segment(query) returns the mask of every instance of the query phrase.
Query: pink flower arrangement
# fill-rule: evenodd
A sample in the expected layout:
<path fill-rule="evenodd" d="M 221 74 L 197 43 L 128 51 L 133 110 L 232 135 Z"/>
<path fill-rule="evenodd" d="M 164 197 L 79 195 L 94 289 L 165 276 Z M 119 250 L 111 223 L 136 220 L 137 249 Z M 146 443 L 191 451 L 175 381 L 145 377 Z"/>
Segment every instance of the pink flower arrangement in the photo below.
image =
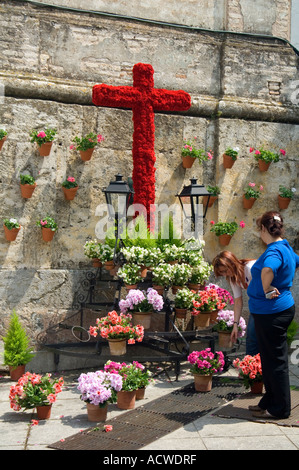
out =
<path fill-rule="evenodd" d="M 213 330 L 214 330 L 219 332 L 224 331 L 232 332 L 234 324 L 234 311 L 230 310 L 220 310 L 218 313 L 216 320 L 216 324 L 213 326 Z M 238 337 L 242 337 L 245 335 L 246 329 L 246 323 L 243 317 L 240 317 L 238 328 Z"/>
<path fill-rule="evenodd" d="M 120 300 L 119 305 L 120 310 L 122 313 L 133 312 L 140 312 L 161 311 L 163 307 L 164 303 L 163 296 L 159 295 L 157 291 L 152 288 L 148 288 L 146 292 L 138 289 L 131 289 L 127 295 L 125 299 Z"/>
<path fill-rule="evenodd" d="M 211 352 L 211 348 L 206 348 L 205 350 L 199 351 L 193 351 L 187 358 L 188 362 L 191 364 L 190 371 L 192 374 L 208 375 L 220 372 L 223 370 L 225 364 L 224 357 L 222 351 L 216 351 L 215 353 Z"/>
<path fill-rule="evenodd" d="M 100 134 L 95 134 L 91 132 L 84 137 L 79 138 L 77 135 L 73 140 L 71 141 L 75 143 L 75 145 L 70 145 L 70 149 L 75 149 L 80 151 L 84 151 L 95 147 L 103 141 L 104 141 L 104 137 Z"/>
<path fill-rule="evenodd" d="M 85 402 L 87 402 L 100 407 L 104 407 L 109 403 L 115 403 L 117 397 L 116 393 L 122 389 L 122 378 L 120 375 L 112 373 L 105 371 L 98 371 L 94 372 L 88 372 L 87 374 L 83 373 L 79 376 L 78 381 L 78 389 L 81 393 L 80 399 Z"/>
<path fill-rule="evenodd" d="M 62 377 L 52 380 L 51 378 L 51 374 L 47 374 L 44 376 L 34 373 L 26 372 L 18 381 L 16 385 L 11 385 L 9 397 L 11 409 L 17 410 L 34 408 L 38 406 L 50 405 L 56 401 L 57 394 L 61 392 L 64 382 Z"/>
<path fill-rule="evenodd" d="M 247 187 L 244 190 L 244 195 L 246 199 L 253 198 L 257 199 L 258 198 L 260 197 L 261 193 L 261 192 L 264 189 L 262 185 L 259 186 L 259 189 L 257 189 L 256 184 L 253 182 L 249 182 Z"/>
<path fill-rule="evenodd" d="M 283 149 L 279 149 L 280 154 L 272 152 L 268 150 L 265 150 L 262 146 L 259 150 L 252 147 L 250 147 L 249 150 L 250 153 L 254 152 L 254 158 L 257 160 L 262 160 L 268 163 L 274 162 L 278 162 L 280 158 L 280 155 L 285 156 L 287 152 Z"/>
<path fill-rule="evenodd" d="M 150 377 L 151 373 L 147 370 L 145 370 L 145 366 L 138 362 L 139 361 L 134 361 L 128 364 L 124 362 L 120 363 L 113 361 L 109 360 L 104 366 L 105 372 L 118 375 L 119 374 L 122 378 L 123 383 L 122 388 L 123 391 L 132 391 L 145 386 L 151 381 Z"/>
<path fill-rule="evenodd" d="M 244 384 L 246 388 L 250 388 L 255 382 L 262 382 L 263 378 L 262 377 L 262 370 L 260 354 L 254 356 L 246 355 L 243 360 L 237 359 L 233 361 L 233 365 L 239 372 L 239 377 L 244 380 Z"/>
<path fill-rule="evenodd" d="M 98 318 L 96 321 L 96 326 L 90 326 L 89 331 L 90 335 L 96 337 L 98 332 L 102 338 L 107 339 L 127 339 L 128 344 L 134 344 L 136 340 L 138 342 L 142 342 L 144 335 L 144 328 L 140 325 L 132 326 L 131 323 L 132 316 L 129 313 L 128 315 L 122 314 L 118 315 L 116 311 L 110 311 L 106 317 Z"/>
<path fill-rule="evenodd" d="M 210 283 L 210 284 L 205 287 L 205 290 L 207 290 L 211 288 L 215 289 L 219 298 L 225 303 L 225 306 L 229 305 L 228 304 L 232 305 L 234 304 L 234 300 L 232 295 L 225 289 L 222 288 L 215 284 Z"/>
<path fill-rule="evenodd" d="M 216 288 L 208 287 L 205 290 L 195 293 L 192 303 L 193 307 L 191 314 L 195 316 L 199 315 L 202 312 L 211 312 L 215 310 L 221 310 L 226 306 L 226 302 L 223 301 L 223 296 L 218 293 Z"/>

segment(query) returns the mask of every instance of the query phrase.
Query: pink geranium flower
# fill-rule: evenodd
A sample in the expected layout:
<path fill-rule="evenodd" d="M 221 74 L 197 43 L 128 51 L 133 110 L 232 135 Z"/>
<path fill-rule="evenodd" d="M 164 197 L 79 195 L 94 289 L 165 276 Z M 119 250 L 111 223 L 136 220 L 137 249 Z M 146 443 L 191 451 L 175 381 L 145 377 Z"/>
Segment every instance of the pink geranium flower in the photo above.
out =
<path fill-rule="evenodd" d="M 240 224 L 239 224 L 241 228 L 244 228 L 245 226 L 245 222 L 244 221 L 240 221 Z"/>
<path fill-rule="evenodd" d="M 287 154 L 285 153 L 287 152 L 283 149 L 280 149 L 280 153 L 283 155 Z"/>
<path fill-rule="evenodd" d="M 41 138 L 45 138 L 46 136 L 45 132 L 44 131 L 40 131 L 37 135 L 37 137 Z"/>

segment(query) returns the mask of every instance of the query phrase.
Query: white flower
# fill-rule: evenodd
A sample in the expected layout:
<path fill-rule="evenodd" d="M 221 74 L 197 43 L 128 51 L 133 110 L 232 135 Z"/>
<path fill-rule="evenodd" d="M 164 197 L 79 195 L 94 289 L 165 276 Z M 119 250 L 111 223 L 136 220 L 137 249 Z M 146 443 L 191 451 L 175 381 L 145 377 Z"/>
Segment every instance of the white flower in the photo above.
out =
<path fill-rule="evenodd" d="M 9 221 L 14 224 L 18 223 L 16 222 L 18 221 L 14 218 L 11 218 Z"/>
<path fill-rule="evenodd" d="M 294 188 L 291 188 L 291 190 L 294 194 L 296 192 L 296 188 L 292 187 Z"/>

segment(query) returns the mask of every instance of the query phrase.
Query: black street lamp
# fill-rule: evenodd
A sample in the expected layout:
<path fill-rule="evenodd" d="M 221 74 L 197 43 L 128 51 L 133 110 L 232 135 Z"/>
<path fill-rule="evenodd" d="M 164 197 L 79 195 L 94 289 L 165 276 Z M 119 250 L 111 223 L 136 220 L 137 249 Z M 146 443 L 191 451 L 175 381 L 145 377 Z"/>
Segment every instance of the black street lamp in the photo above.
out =
<path fill-rule="evenodd" d="M 185 184 L 180 194 L 176 195 L 179 199 L 184 215 L 187 220 L 191 218 L 191 221 L 197 236 L 198 234 L 198 225 L 199 219 L 205 219 L 207 211 L 210 198 L 210 194 L 207 190 L 204 185 L 197 184 L 197 179 L 193 177 L 190 180 L 191 184 L 187 186 Z M 200 199 L 204 196 L 208 196 L 205 198 L 200 203 Z M 203 210 L 201 210 L 201 205 L 203 205 Z M 190 213 L 190 207 L 191 209 L 191 216 Z"/>
<path fill-rule="evenodd" d="M 109 219 L 115 221 L 115 238 L 116 238 L 114 254 L 114 260 L 116 257 L 116 251 L 118 242 L 119 234 L 121 230 L 122 222 L 126 217 L 128 208 L 131 203 L 132 203 L 134 191 L 130 187 L 128 183 L 122 180 L 122 175 L 118 173 L 115 177 L 115 181 L 110 181 L 108 187 L 103 188 L 108 208 Z"/>

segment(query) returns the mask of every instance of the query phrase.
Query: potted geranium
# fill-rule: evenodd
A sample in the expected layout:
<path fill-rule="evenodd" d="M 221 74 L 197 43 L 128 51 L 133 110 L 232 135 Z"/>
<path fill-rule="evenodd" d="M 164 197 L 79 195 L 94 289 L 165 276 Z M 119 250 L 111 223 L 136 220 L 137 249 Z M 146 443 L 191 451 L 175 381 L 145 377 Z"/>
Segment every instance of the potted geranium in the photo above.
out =
<path fill-rule="evenodd" d="M 182 288 L 186 285 L 191 275 L 191 267 L 189 264 L 183 263 L 181 264 L 173 265 L 172 268 L 172 277 L 171 281 L 172 285 L 172 291 L 175 295 L 177 291 Z"/>
<path fill-rule="evenodd" d="M 71 141 L 75 143 L 75 145 L 70 145 L 70 149 L 75 149 L 79 151 L 81 156 L 82 161 L 86 161 L 90 160 L 95 147 L 104 140 L 104 137 L 100 134 L 96 134 L 92 132 L 88 134 L 82 137 L 77 136 Z"/>
<path fill-rule="evenodd" d="M 192 303 L 194 295 L 194 292 L 186 288 L 185 288 L 178 290 L 175 296 L 174 301 L 174 307 L 176 318 L 186 318 L 187 312 L 191 309 L 193 305 Z"/>
<path fill-rule="evenodd" d="M 131 322 L 132 316 L 123 314 L 118 315 L 116 311 L 110 311 L 106 317 L 98 318 L 96 321 L 96 326 L 90 326 L 89 331 L 90 335 L 95 337 L 99 334 L 103 338 L 108 340 L 111 355 L 124 355 L 126 352 L 126 343 L 131 344 L 135 344 L 135 341 L 142 342 L 144 334 L 144 329 L 141 325 L 132 326 Z"/>
<path fill-rule="evenodd" d="M 166 288 L 170 285 L 171 285 L 172 279 L 172 268 L 173 266 L 167 263 L 160 263 L 160 264 L 153 268 L 152 269 L 152 275 L 153 287 L 161 296 Z"/>
<path fill-rule="evenodd" d="M 17 220 L 18 219 L 12 218 L 7 218 L 3 220 L 5 236 L 7 241 L 15 241 L 18 234 L 21 228 L 21 226 Z"/>
<path fill-rule="evenodd" d="M 291 189 L 289 189 L 280 184 L 279 189 L 278 202 L 280 210 L 281 209 L 287 209 L 291 200 L 292 200 L 296 191 L 296 188 L 292 187 Z"/>
<path fill-rule="evenodd" d="M 217 198 L 221 191 L 218 185 L 214 186 L 208 185 L 206 189 L 210 194 L 208 206 L 209 208 L 212 207 Z M 205 207 L 208 199 L 208 196 L 204 196 L 203 199 L 203 204 Z"/>
<path fill-rule="evenodd" d="M 40 156 L 48 156 L 50 153 L 53 141 L 57 132 L 57 130 L 56 129 L 46 128 L 45 130 L 41 131 L 33 130 L 30 134 L 31 139 L 31 143 L 35 142 L 37 143 Z"/>
<path fill-rule="evenodd" d="M 259 168 L 261 172 L 267 171 L 272 161 L 273 162 L 277 162 L 281 159 L 280 158 L 281 155 L 285 156 L 286 153 L 284 149 L 280 149 L 280 154 L 266 150 L 262 147 L 259 149 L 255 149 L 251 146 L 249 150 L 251 154 L 253 151 L 254 153 L 254 157 L 258 162 Z"/>
<path fill-rule="evenodd" d="M 30 175 L 26 175 L 20 174 L 20 184 L 21 194 L 23 198 L 31 198 L 34 191 L 37 185 L 34 178 Z"/>
<path fill-rule="evenodd" d="M 243 197 L 243 207 L 244 209 L 248 209 L 252 208 L 253 205 L 256 200 L 260 197 L 261 193 L 262 190 L 263 192 L 263 186 L 261 185 L 257 188 L 255 183 L 253 182 L 249 182 L 247 186 L 245 187 Z"/>
<path fill-rule="evenodd" d="M 137 385 L 138 387 L 136 391 L 136 400 L 139 400 L 144 398 L 145 394 L 145 390 L 148 385 L 152 382 L 152 373 L 142 364 L 137 361 L 133 361 L 134 366 L 137 370 L 137 375 L 138 381 Z"/>
<path fill-rule="evenodd" d="M 118 374 L 100 370 L 95 372 L 82 373 L 78 379 L 78 390 L 81 392 L 80 399 L 86 403 L 88 419 L 89 421 L 98 422 L 105 421 L 107 417 L 108 403 L 116 403 L 117 399 L 117 392 L 122 389 L 122 377 Z"/>
<path fill-rule="evenodd" d="M 203 260 L 201 260 L 198 264 L 194 265 L 191 266 L 191 271 L 188 282 L 188 287 L 193 290 L 198 290 L 204 287 L 205 283 L 209 278 L 213 270 L 213 267 L 207 262 Z"/>
<path fill-rule="evenodd" d="M 224 168 L 229 169 L 233 166 L 238 156 L 239 148 L 237 147 L 233 147 L 235 148 L 228 147 L 225 151 L 223 155 L 223 164 Z"/>
<path fill-rule="evenodd" d="M 117 393 L 117 407 L 121 409 L 132 409 L 135 407 L 136 393 L 140 383 L 139 372 L 139 368 L 136 361 L 128 364 L 124 363 L 119 363 L 108 360 L 104 367 L 105 371 L 113 373 L 118 373 L 122 377 L 123 381 L 122 386 L 122 390 Z"/>
<path fill-rule="evenodd" d="M 58 228 L 58 226 L 54 219 L 55 218 L 49 217 L 51 216 L 47 216 L 37 221 L 36 224 L 37 226 L 41 227 L 42 231 L 42 236 L 44 241 L 47 242 L 51 241 L 53 238 L 55 233 Z"/>
<path fill-rule="evenodd" d="M 163 298 L 156 290 L 152 288 L 148 288 L 146 292 L 138 289 L 130 289 L 125 299 L 121 299 L 119 302 L 119 306 L 121 313 L 125 314 L 130 313 L 132 314 L 133 325 L 142 325 L 146 329 L 150 328 L 151 316 L 154 311 L 162 311 L 164 303 Z"/>
<path fill-rule="evenodd" d="M 191 313 L 194 317 L 194 322 L 196 327 L 201 328 L 205 328 L 209 326 L 211 313 L 222 309 L 226 306 L 226 302 L 224 301 L 222 296 L 218 293 L 216 288 L 212 287 L 206 287 L 205 290 L 199 291 L 194 294 L 193 302 L 193 307 Z"/>
<path fill-rule="evenodd" d="M 223 369 L 225 364 L 224 357 L 222 351 L 211 352 L 211 348 L 206 348 L 205 350 L 199 351 L 193 351 L 187 358 L 188 362 L 191 364 L 190 371 L 194 376 L 194 380 L 195 390 L 202 392 L 207 392 L 211 390 L 212 386 L 212 380 L 213 374 L 221 372 Z"/>
<path fill-rule="evenodd" d="M 219 344 L 219 348 L 232 348 L 232 343 L 230 338 L 234 325 L 234 311 L 230 310 L 219 310 L 217 316 L 216 321 L 213 327 L 213 330 L 218 332 Z M 240 338 L 244 336 L 246 331 L 246 323 L 243 317 L 240 317 L 238 325 L 238 337 Z"/>
<path fill-rule="evenodd" d="M 204 150 L 200 148 L 196 148 L 197 144 L 197 139 L 195 136 L 193 139 L 185 140 L 183 142 L 183 146 L 181 150 L 183 168 L 191 168 L 196 158 L 200 162 L 198 163 L 202 163 L 204 161 L 209 160 L 213 158 L 213 155 L 211 151 L 210 151 L 206 153 L 205 152 Z"/>
<path fill-rule="evenodd" d="M 117 275 L 123 280 L 123 281 L 127 290 L 132 289 L 136 289 L 138 282 L 142 281 L 140 270 L 140 266 L 133 264 L 128 263 L 119 268 Z"/>
<path fill-rule="evenodd" d="M 65 180 L 63 181 L 62 186 L 62 187 L 64 194 L 66 200 L 73 200 L 79 187 L 74 177 L 70 176 Z"/>
<path fill-rule="evenodd" d="M 32 349 L 29 345 L 29 339 L 24 328 L 23 328 L 15 311 L 13 311 L 10 321 L 6 336 L 3 337 L 4 349 L 4 364 L 9 366 L 10 376 L 11 380 L 17 381 L 25 372 L 25 366 L 35 355 L 32 351 Z"/>
<path fill-rule="evenodd" d="M 236 221 L 230 222 L 224 222 L 220 221 L 216 223 L 212 220 L 210 223 L 211 226 L 210 231 L 215 233 L 219 238 L 219 243 L 223 246 L 224 246 L 228 245 L 233 235 L 238 229 L 240 227 L 244 229 L 245 225 L 244 221 L 240 221 L 239 226 Z"/>
<path fill-rule="evenodd" d="M 27 372 L 21 377 L 20 377 L 16 385 L 11 386 L 9 395 L 11 408 L 17 411 L 24 409 L 24 410 L 36 408 L 37 414 L 39 419 L 49 419 L 51 414 L 51 408 L 53 403 L 55 403 L 57 396 L 62 390 L 64 382 L 62 376 L 58 379 L 51 379 L 51 374 L 40 375 L 33 373 Z"/>
<path fill-rule="evenodd" d="M 0 129 L 0 152 L 1 150 L 3 145 L 7 137 L 5 136 L 7 136 L 7 132 L 3 129 Z"/>
<path fill-rule="evenodd" d="M 253 356 L 247 355 L 241 360 L 238 358 L 233 361 L 233 365 L 239 372 L 239 377 L 243 379 L 244 386 L 251 389 L 251 393 L 261 394 L 263 389 L 263 385 L 262 368 L 260 354 L 258 354 Z"/>

